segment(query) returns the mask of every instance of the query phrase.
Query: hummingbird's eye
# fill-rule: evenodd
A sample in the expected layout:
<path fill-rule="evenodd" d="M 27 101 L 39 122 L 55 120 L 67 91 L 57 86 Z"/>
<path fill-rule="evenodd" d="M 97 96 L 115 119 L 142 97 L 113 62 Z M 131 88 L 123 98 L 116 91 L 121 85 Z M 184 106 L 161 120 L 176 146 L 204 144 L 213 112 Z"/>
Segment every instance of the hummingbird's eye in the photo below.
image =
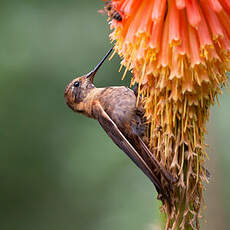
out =
<path fill-rule="evenodd" d="M 80 84 L 79 81 L 75 81 L 74 83 L 74 87 L 79 87 Z"/>

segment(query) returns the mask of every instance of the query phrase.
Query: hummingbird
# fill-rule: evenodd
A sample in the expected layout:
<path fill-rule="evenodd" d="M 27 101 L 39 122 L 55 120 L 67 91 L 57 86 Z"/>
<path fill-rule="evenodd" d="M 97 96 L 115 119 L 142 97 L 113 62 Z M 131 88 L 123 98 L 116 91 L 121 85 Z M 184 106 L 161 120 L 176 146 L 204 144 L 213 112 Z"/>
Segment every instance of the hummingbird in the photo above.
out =
<path fill-rule="evenodd" d="M 172 186 L 175 180 L 171 173 L 164 168 L 147 146 L 146 136 L 147 128 L 144 108 L 140 99 L 137 106 L 137 93 L 133 90 L 124 86 L 115 86 L 100 88 L 94 87 L 94 78 L 98 70 L 109 55 L 112 52 L 113 48 L 111 48 L 95 68 L 87 74 L 76 78 L 73 80 L 66 86 L 64 94 L 65 100 L 68 106 L 75 112 L 80 113 L 90 118 L 96 119 L 107 134 L 113 141 L 143 172 L 151 181 L 154 185 L 158 193 L 158 198 L 164 203 L 166 200 L 171 205 L 170 193 L 172 190 Z"/>

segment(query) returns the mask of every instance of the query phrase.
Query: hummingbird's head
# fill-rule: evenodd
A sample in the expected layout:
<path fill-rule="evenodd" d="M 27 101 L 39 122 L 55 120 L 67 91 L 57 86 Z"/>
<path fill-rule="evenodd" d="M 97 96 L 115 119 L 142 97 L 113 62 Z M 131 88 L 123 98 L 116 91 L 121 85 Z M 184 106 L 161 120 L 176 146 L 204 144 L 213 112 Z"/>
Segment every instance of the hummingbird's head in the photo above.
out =
<path fill-rule="evenodd" d="M 76 78 L 69 83 L 65 89 L 65 94 L 64 94 L 67 105 L 72 109 L 76 111 L 78 111 L 78 104 L 84 100 L 92 89 L 96 87 L 93 84 L 93 79 L 94 77 L 92 73 L 91 75 L 87 75 Z"/>
<path fill-rule="evenodd" d="M 93 81 L 97 71 L 109 55 L 111 52 L 113 48 L 112 47 L 109 51 L 94 69 L 94 70 L 83 76 L 76 78 L 69 83 L 65 89 L 64 97 L 68 106 L 75 111 L 81 112 L 82 110 L 82 103 L 92 89 L 95 88 Z"/>

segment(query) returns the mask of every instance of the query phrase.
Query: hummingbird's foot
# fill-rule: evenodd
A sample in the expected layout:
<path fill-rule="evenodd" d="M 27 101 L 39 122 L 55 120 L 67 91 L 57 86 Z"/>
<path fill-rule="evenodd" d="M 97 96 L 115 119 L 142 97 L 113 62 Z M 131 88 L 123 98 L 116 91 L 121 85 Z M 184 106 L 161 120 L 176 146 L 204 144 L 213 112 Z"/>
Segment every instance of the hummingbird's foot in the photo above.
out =
<path fill-rule="evenodd" d="M 160 193 L 158 193 L 157 197 L 158 201 L 159 199 L 164 205 L 166 201 L 167 202 L 170 208 L 171 206 L 172 208 L 172 202 L 170 196 L 167 196 Z"/>

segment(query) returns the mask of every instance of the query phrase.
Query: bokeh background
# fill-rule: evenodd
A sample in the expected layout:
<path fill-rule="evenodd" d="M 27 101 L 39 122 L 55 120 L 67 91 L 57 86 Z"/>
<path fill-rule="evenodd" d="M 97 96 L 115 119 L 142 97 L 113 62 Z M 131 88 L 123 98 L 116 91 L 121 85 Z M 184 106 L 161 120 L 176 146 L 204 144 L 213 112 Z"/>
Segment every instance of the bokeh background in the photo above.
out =
<path fill-rule="evenodd" d="M 149 181 L 111 141 L 96 121 L 87 118 L 74 113 L 66 106 L 63 95 L 66 84 L 76 76 L 89 72 L 111 46 L 108 36 L 109 28 L 106 21 L 106 17 L 96 12 L 103 7 L 103 2 L 98 0 L 89 1 L 79 0 L 17 0 L 6 1 L 0 0 L 0 154 L 0 230 L 60 230 L 64 229 L 73 230 L 79 229 L 83 230 L 120 229 L 144 230 L 157 229 L 159 215 L 158 210 L 159 204 L 156 200 L 156 194 L 153 186 Z M 230 166 L 230 96 L 225 89 L 223 95 L 220 99 L 220 105 L 212 108 L 208 134 L 209 152 L 210 159 L 208 163 L 212 176 L 205 197 L 207 206 L 204 219 L 208 221 L 202 228 L 211 230 L 218 229 L 225 230 L 229 229 L 230 219 Z M 121 82 L 122 73 L 118 73 L 119 65 L 119 59 L 116 55 L 110 62 L 106 62 L 96 76 L 96 86 L 129 85 L 130 74 Z"/>

